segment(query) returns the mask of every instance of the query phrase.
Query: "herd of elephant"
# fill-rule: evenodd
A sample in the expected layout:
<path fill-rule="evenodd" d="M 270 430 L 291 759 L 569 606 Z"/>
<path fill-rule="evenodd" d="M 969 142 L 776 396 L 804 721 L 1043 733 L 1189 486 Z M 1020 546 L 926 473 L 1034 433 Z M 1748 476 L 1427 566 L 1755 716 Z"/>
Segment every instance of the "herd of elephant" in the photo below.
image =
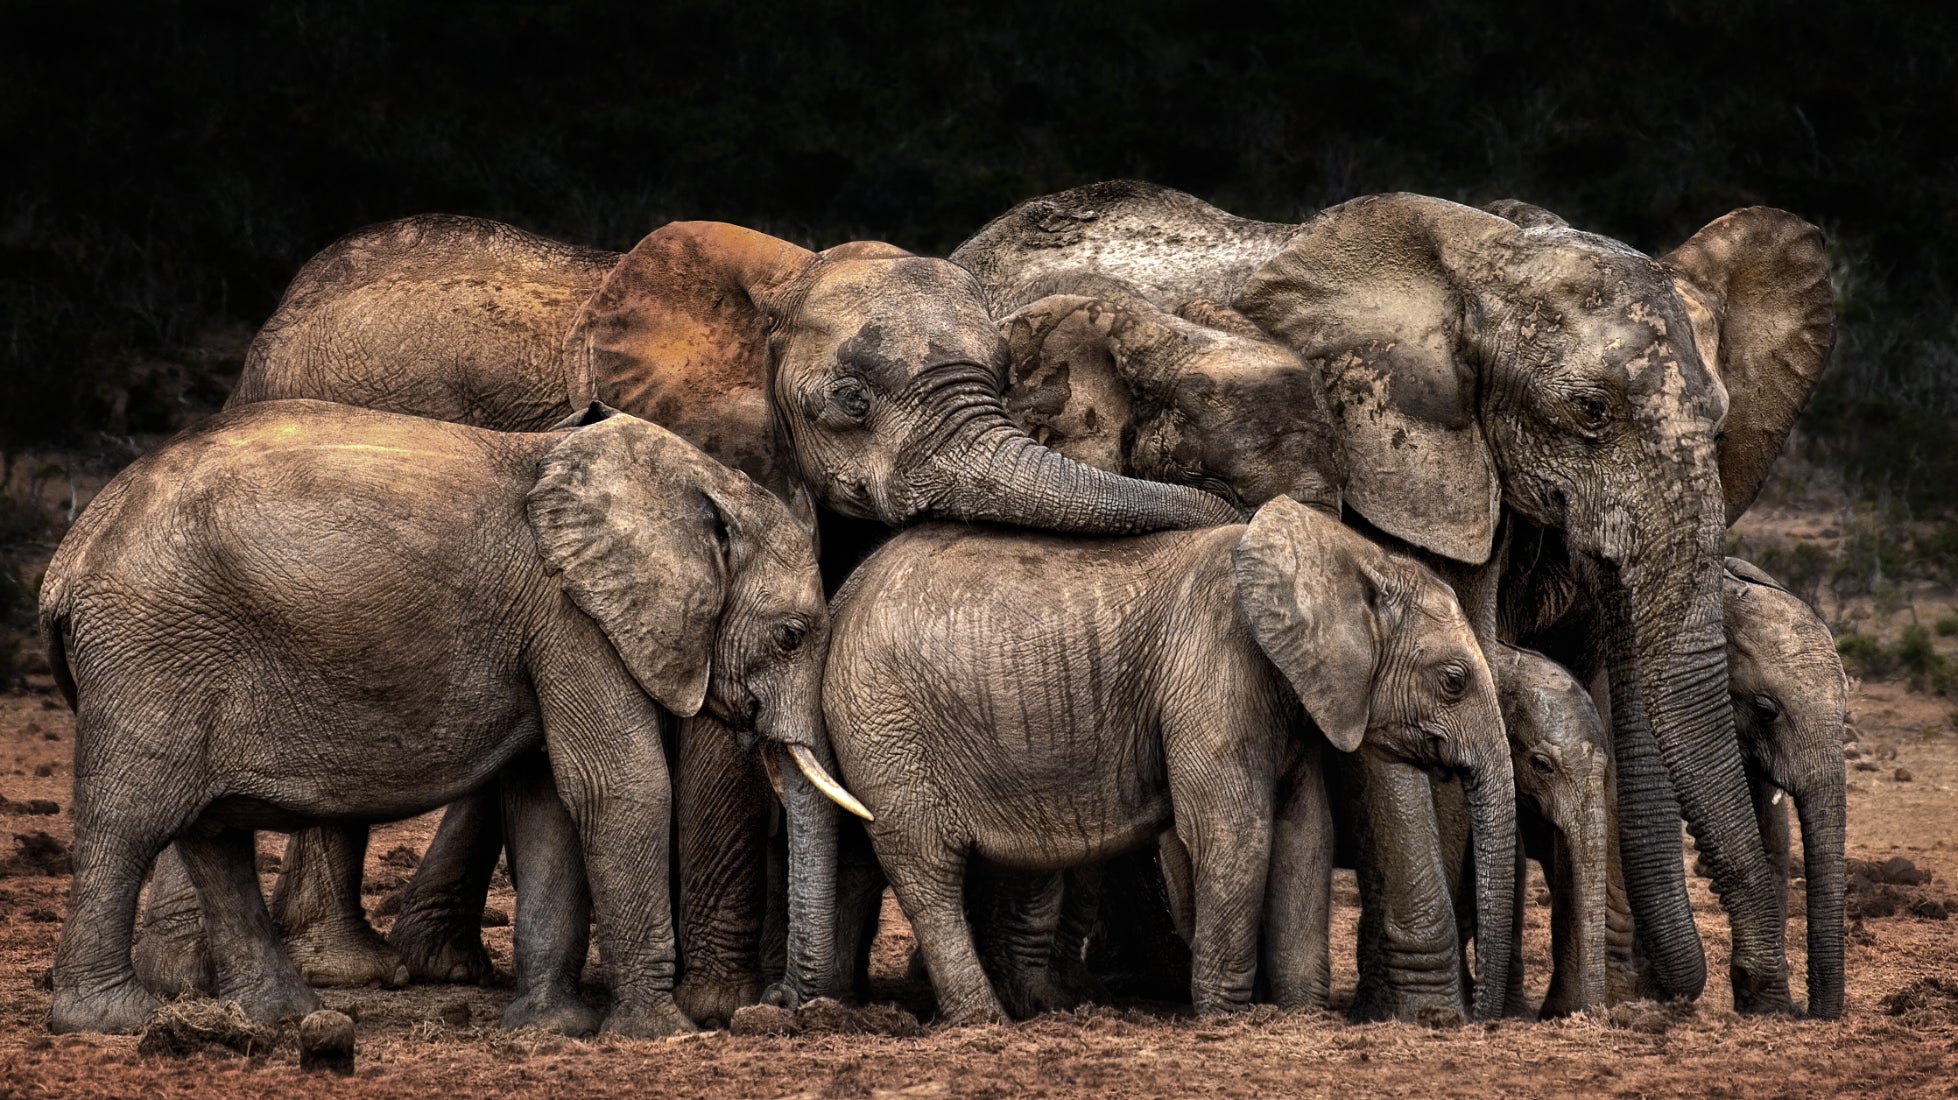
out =
<path fill-rule="evenodd" d="M 426 215 L 358 230 L 307 262 L 256 339 L 226 409 L 123 470 L 75 523 L 45 575 L 39 611 L 56 678 L 76 712 L 73 889 L 52 976 L 54 1030 L 138 1030 L 163 998 L 203 990 L 270 1021 L 319 1007 L 315 986 L 489 980 L 481 910 L 500 857 L 518 894 L 509 1025 L 654 1036 L 727 1020 L 744 1004 L 861 995 L 883 890 L 894 890 L 947 1023 L 993 1020 L 1073 1004 L 1130 981 L 1187 994 L 1197 1012 L 1327 1005 L 1332 867 L 1354 866 L 1362 897 L 1355 1018 L 1524 1014 L 1522 861 L 1541 860 L 1552 896 L 1553 965 L 1545 1016 L 1627 997 L 1696 998 L 1707 966 L 1687 893 L 1682 815 L 1731 922 L 1733 1000 L 1742 1012 L 1793 1012 L 1785 951 L 1789 795 L 1801 815 L 1809 1015 L 1843 1011 L 1844 678 L 1827 625 L 1757 568 L 1724 556 L 1726 529 L 1752 502 L 1828 360 L 1835 326 L 1827 254 L 1814 226 L 1765 206 L 1733 211 L 1657 260 L 1518 200 L 1476 208 L 1407 193 L 1356 198 L 1295 225 L 1248 221 L 1165 187 L 1123 180 L 1023 201 L 941 260 L 866 241 L 815 252 L 727 223 L 669 223 L 623 254 L 566 245 L 483 219 Z M 449 807 L 384 940 L 360 902 L 367 826 Z M 269 906 L 258 885 L 254 829 L 293 831 Z M 605 996 L 594 1005 L 582 980 L 595 927 Z"/>

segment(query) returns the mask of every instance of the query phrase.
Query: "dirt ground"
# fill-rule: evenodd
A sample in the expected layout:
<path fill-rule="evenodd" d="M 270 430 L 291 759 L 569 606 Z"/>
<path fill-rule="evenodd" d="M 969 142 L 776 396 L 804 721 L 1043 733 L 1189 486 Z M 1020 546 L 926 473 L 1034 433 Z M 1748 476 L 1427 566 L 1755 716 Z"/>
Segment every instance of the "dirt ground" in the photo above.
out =
<path fill-rule="evenodd" d="M 358 1069 L 351 1079 L 301 1074 L 290 1029 L 261 1057 L 202 1054 L 180 1059 L 138 1054 L 136 1037 L 48 1036 L 45 980 L 66 906 L 72 718 L 41 676 L 30 692 L 0 696 L 0 1097 L 144 1096 L 149 1097 L 470 1095 L 736 1097 L 974 1097 L 1419 1095 L 1424 1096 L 1958 1096 L 1958 799 L 1958 729 L 1952 700 L 1887 683 L 1858 684 L 1852 698 L 1849 855 L 1862 860 L 1907 859 L 1932 878 L 1922 885 L 1870 885 L 1851 894 L 1847 1017 L 1838 1023 L 1737 1018 L 1725 987 L 1727 926 L 1703 879 L 1691 879 L 1711 976 L 1707 996 L 1694 1007 L 1625 1006 L 1568 1021 L 1438 1029 L 1404 1024 L 1350 1026 L 1334 1015 L 1256 1011 L 1226 1021 L 1196 1020 L 1161 1006 L 1097 1008 L 1000 1027 L 930 1028 L 915 1037 L 808 1032 L 790 1038 L 710 1032 L 663 1041 L 574 1040 L 497 1028 L 508 987 L 324 991 L 327 1004 L 357 1017 Z M 435 827 L 429 816 L 376 830 L 367 865 L 370 911 L 406 880 Z M 909 943 L 901 915 L 889 901 L 874 974 L 878 996 L 925 1015 L 929 991 L 903 978 Z M 1356 898 L 1350 873 L 1341 873 L 1336 893 L 1335 1002 L 1351 998 Z M 1531 991 L 1540 999 L 1548 974 L 1547 895 L 1535 877 L 1525 945 Z M 493 895 L 486 937 L 500 966 L 509 967 L 508 888 Z M 1791 898 L 1790 965 L 1801 998 L 1803 925 L 1799 886 Z M 1950 611 L 1948 593 L 1913 595 L 1913 614 Z M 264 837 L 262 865 L 275 866 L 282 838 Z M 1767 516 L 1760 529 L 1781 530 L 1794 521 Z"/>

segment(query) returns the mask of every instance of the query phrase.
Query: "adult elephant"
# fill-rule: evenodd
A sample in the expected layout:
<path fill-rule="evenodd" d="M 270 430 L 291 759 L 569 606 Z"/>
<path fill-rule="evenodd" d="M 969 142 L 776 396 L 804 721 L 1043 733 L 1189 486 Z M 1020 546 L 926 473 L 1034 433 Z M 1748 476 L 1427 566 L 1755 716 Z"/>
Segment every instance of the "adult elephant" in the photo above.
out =
<path fill-rule="evenodd" d="M 1235 509 L 1199 490 L 1117 477 L 1070 461 L 1035 442 L 1010 422 L 998 398 L 1006 352 L 975 280 L 959 267 L 876 242 L 855 242 L 817 253 L 752 230 L 712 221 L 669 223 L 621 254 L 568 246 L 493 221 L 426 215 L 367 228 L 338 241 L 306 264 L 255 341 L 229 405 L 303 396 L 508 430 L 544 428 L 593 399 L 659 423 L 787 499 L 806 488 L 824 508 L 825 571 L 834 578 L 858 550 L 839 518 L 898 524 L 920 516 L 996 522 L 1083 533 L 1138 532 L 1236 521 Z M 768 784 L 725 726 L 699 716 L 681 725 L 676 787 L 681 885 L 682 1008 L 699 1021 L 723 1019 L 759 993 L 757 946 L 762 920 Z M 494 802 L 480 798 L 452 809 L 408 893 L 392 937 L 414 975 L 452 981 L 488 972 L 478 933 L 480 902 L 497 852 Z M 357 889 L 362 835 L 345 832 L 298 838 L 274 902 L 308 977 L 358 982 L 395 973 L 388 950 L 365 924 Z"/>
<path fill-rule="evenodd" d="M 1330 395 L 1347 465 L 1346 507 L 1369 526 L 1455 565 L 1463 597 L 1486 637 L 1494 637 L 1497 532 L 1504 508 L 1563 535 L 1578 579 L 1601 611 L 1628 893 L 1663 993 L 1694 997 L 1704 988 L 1705 958 L 1687 899 L 1676 821 L 1682 808 L 1732 920 L 1734 1003 L 1744 1011 L 1787 1011 L 1790 1002 L 1774 881 L 1758 839 L 1726 694 L 1720 559 L 1725 523 L 1751 503 L 1825 363 L 1833 340 L 1832 296 L 1820 231 L 1786 212 L 1755 206 L 1725 215 L 1658 260 L 1522 203 L 1504 203 L 1500 214 L 1409 193 L 1368 196 L 1325 210 L 1302 225 L 1239 219 L 1179 191 L 1128 181 L 1093 185 L 1025 202 L 989 224 L 951 256 L 979 277 L 997 308 L 1044 294 L 1043 280 L 1089 272 L 1126 280 L 1162 304 L 1202 297 L 1225 301 L 1298 352 Z M 1388 916 L 1385 930 L 1404 939 L 1390 954 L 1416 971 L 1454 935 L 1438 896 Z M 1421 777 L 1380 773 L 1366 795 L 1376 834 L 1433 817 Z M 1381 847 L 1426 863 L 1433 830 Z"/>

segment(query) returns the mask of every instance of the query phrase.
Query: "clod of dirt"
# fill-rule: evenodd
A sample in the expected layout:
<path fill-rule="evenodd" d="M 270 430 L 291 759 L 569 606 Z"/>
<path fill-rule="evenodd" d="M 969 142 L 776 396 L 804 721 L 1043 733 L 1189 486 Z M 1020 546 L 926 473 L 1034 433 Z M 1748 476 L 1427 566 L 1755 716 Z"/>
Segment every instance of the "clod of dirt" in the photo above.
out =
<path fill-rule="evenodd" d="M 372 914 L 378 916 L 393 916 L 399 913 L 403 904 L 403 895 L 407 892 L 403 889 L 388 893 L 370 907 Z"/>
<path fill-rule="evenodd" d="M 1846 760 L 1854 761 L 1865 755 L 1865 752 L 1861 746 L 1857 744 L 1851 743 L 1844 746 L 1844 756 Z"/>
<path fill-rule="evenodd" d="M 54 773 L 54 769 L 53 765 L 47 764 L 43 764 L 36 767 L 34 771 L 35 778 L 50 778 Z"/>
<path fill-rule="evenodd" d="M 138 1053 L 147 1056 L 181 1058 L 202 1052 L 229 1052 L 249 1057 L 263 1057 L 277 1040 L 277 1030 L 251 1020 L 234 1000 L 221 1004 L 207 1000 L 186 1000 L 165 1005 L 150 1016 L 138 1044 Z"/>
<path fill-rule="evenodd" d="M 1884 1011 L 1891 1015 L 1902 1015 L 1921 1010 L 1939 1011 L 1954 1019 L 1958 1019 L 1958 981 L 1934 977 L 1919 980 L 1884 998 L 1880 1003 Z"/>
<path fill-rule="evenodd" d="M 27 911 L 24 915 L 28 921 L 38 923 L 57 923 L 60 918 L 54 911 L 44 908 L 38 908 Z"/>
<path fill-rule="evenodd" d="M 354 1069 L 355 1029 L 353 1020 L 345 1014 L 329 1009 L 320 1009 L 301 1019 L 298 1031 L 300 1069 L 306 1072 L 329 1072 L 342 1076 L 350 1076 Z"/>
<path fill-rule="evenodd" d="M 1461 1028 L 1465 1025 L 1466 1019 L 1461 1011 L 1449 1006 L 1430 1005 L 1417 1010 L 1416 1023 L 1434 1030 L 1445 1030 Z"/>
<path fill-rule="evenodd" d="M 469 1002 L 463 998 L 457 998 L 444 1004 L 437 1012 L 437 1019 L 447 1026 L 454 1028 L 465 1028 L 471 1026 L 472 1014 Z"/>
<path fill-rule="evenodd" d="M 30 799 L 22 801 L 11 800 L 0 795 L 0 813 L 15 816 L 47 816 L 59 813 L 59 804 L 51 800 L 41 799 Z"/>
<path fill-rule="evenodd" d="M 1932 873 L 1918 869 L 1914 862 L 1904 857 L 1896 856 L 1881 862 L 1852 859 L 1846 861 L 1846 870 L 1851 879 L 1860 877 L 1872 883 L 1883 883 L 1905 886 L 1921 886 L 1932 881 Z"/>
<path fill-rule="evenodd" d="M 382 862 L 388 866 L 404 870 L 414 870 L 419 864 L 421 856 L 415 850 L 405 845 L 397 845 L 386 853 L 382 858 Z"/>
<path fill-rule="evenodd" d="M 792 1011 L 772 1005 L 750 1005 L 738 1010 L 730 1021 L 729 1030 L 734 1035 L 751 1036 L 825 1035 L 830 1034 L 911 1037 L 923 1035 L 926 1030 L 911 1013 L 893 1004 L 875 1004 L 860 1008 L 850 1008 L 831 998 L 816 998 Z"/>
<path fill-rule="evenodd" d="M 505 927 L 510 925 L 511 921 L 510 915 L 501 908 L 486 906 L 483 911 L 481 923 L 483 927 Z"/>
<path fill-rule="evenodd" d="M 1842 738 L 1845 744 L 1856 742 L 1860 740 L 1860 733 L 1854 725 L 1845 722 L 1842 732 Z"/>
<path fill-rule="evenodd" d="M 1866 772 L 1875 772 L 1880 770 L 1880 766 L 1873 761 L 1867 760 L 1858 760 L 1854 765 L 1854 770 Z"/>
<path fill-rule="evenodd" d="M 43 876 L 56 877 L 70 874 L 72 869 L 67 847 L 43 830 L 27 834 L 15 834 L 14 838 L 18 849 L 14 856 L 0 864 L 0 876 Z"/>
<path fill-rule="evenodd" d="M 1910 911 L 1912 915 L 1921 919 L 1940 921 L 1948 920 L 1950 913 L 1950 909 L 1946 902 L 1934 899 L 1924 899 L 1911 904 Z"/>
<path fill-rule="evenodd" d="M 1893 772 L 1893 780 L 1900 783 L 1913 781 L 1914 776 L 1907 768 L 1899 767 Z"/>
<path fill-rule="evenodd" d="M 1647 1000 L 1634 1000 L 1611 1005 L 1605 1012 L 1606 1022 L 1612 1027 L 1647 1034 L 1663 1034 L 1677 1024 L 1693 1018 L 1697 1013 L 1697 1006 L 1692 1002 L 1662 1002 Z"/>

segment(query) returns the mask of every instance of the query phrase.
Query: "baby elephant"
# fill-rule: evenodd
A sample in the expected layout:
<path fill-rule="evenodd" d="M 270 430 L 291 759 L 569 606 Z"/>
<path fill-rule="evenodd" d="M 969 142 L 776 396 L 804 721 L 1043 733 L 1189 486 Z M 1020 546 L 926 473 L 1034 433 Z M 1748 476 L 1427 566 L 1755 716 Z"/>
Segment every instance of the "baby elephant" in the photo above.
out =
<path fill-rule="evenodd" d="M 705 711 L 810 763 L 822 749 L 817 699 L 828 625 L 808 526 L 778 500 L 658 426 L 618 414 L 565 432 L 507 434 L 312 401 L 286 401 L 229 410 L 133 464 L 109 484 L 66 538 L 47 572 L 39 611 L 54 670 L 77 714 L 72 903 L 53 967 L 52 1029 L 125 1031 L 140 1027 L 157 1002 L 137 981 L 128 954 L 141 879 L 160 850 L 174 840 L 197 890 L 217 972 L 217 995 L 268 1021 L 320 1006 L 282 951 L 257 884 L 252 829 L 393 820 L 429 811 L 481 786 L 517 757 L 543 747 L 557 796 L 541 800 L 574 822 L 614 997 L 605 1028 L 642 1037 L 692 1029 L 671 998 L 675 959 L 668 883 L 669 791 L 661 715 Z M 519 910 L 519 1024 L 575 1019 L 557 974 L 525 974 L 525 940 L 554 905 L 579 908 L 528 889 Z M 791 798 L 790 830 L 835 829 L 826 803 Z M 805 888 L 803 903 L 827 915 L 833 901 Z M 813 962 L 805 982 L 826 980 L 828 960 Z"/>
<path fill-rule="evenodd" d="M 1769 861 L 1785 882 L 1790 864 L 1786 793 L 1796 803 L 1802 832 L 1807 910 L 1808 1014 L 1818 1018 L 1835 1019 L 1842 1013 L 1844 991 L 1845 783 L 1843 746 L 1847 685 L 1832 633 L 1810 607 L 1749 562 L 1728 557 L 1724 591 L 1730 693 L 1744 760 Z M 1786 892 L 1777 895 L 1785 912 Z"/>
<path fill-rule="evenodd" d="M 1058 873 L 1146 845 L 1171 826 L 1192 857 L 1195 907 L 1192 996 L 1198 1012 L 1223 1012 L 1251 1000 L 1271 870 L 1310 882 L 1270 882 L 1269 896 L 1301 901 L 1271 922 L 1284 935 L 1325 938 L 1331 836 L 1321 783 L 1307 783 L 1309 808 L 1290 798 L 1285 812 L 1317 828 L 1274 827 L 1281 770 L 1308 718 L 1342 752 L 1361 748 L 1464 772 L 1473 809 L 1479 892 L 1495 942 L 1508 942 L 1513 874 L 1514 790 L 1493 684 L 1469 625 L 1446 585 L 1422 566 L 1381 549 L 1326 514 L 1279 496 L 1246 525 L 1105 540 L 1000 530 L 924 527 L 896 537 L 860 568 L 837 597 L 823 706 L 841 770 L 874 815 L 870 839 L 920 943 L 945 1018 L 960 1023 L 1004 1016 L 975 951 L 962 892 L 968 855 L 1010 868 Z M 1484 959 L 1477 1014 L 1496 1015 L 1506 986 L 1506 952 Z"/>

